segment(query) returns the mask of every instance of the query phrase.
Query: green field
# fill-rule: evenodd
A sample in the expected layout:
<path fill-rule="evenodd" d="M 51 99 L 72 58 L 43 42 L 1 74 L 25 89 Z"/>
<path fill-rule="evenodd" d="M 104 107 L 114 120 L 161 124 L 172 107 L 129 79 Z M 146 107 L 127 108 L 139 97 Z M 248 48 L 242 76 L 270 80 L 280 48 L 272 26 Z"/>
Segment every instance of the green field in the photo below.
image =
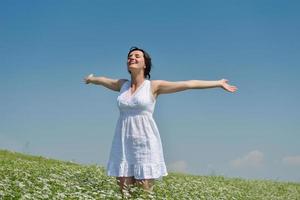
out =
<path fill-rule="evenodd" d="M 93 165 L 85 165 L 62 161 L 36 156 L 27 155 L 4 150 L 0 150 L 0 199 L 85 199 L 122 199 L 118 186 L 114 177 L 110 177 L 106 176 L 104 167 Z M 227 178 L 219 176 L 196 176 L 174 173 L 170 173 L 160 181 L 156 181 L 154 189 L 152 193 L 145 193 L 141 188 L 133 187 L 131 189 L 133 196 L 127 199 L 163 199 L 194 200 L 198 199 L 209 200 L 239 199 L 266 200 L 277 200 L 275 199 L 289 200 L 300 199 L 300 183 L 294 183 L 260 180 L 251 180 L 232 178 Z"/>

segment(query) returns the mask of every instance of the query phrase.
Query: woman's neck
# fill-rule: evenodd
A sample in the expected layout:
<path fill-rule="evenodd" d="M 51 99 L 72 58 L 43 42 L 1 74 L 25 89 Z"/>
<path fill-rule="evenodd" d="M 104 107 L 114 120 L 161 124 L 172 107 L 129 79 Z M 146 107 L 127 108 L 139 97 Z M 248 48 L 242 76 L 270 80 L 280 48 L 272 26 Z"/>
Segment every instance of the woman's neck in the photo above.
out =
<path fill-rule="evenodd" d="M 144 82 L 145 79 L 143 73 L 142 75 L 138 74 L 140 75 L 133 75 L 132 73 L 131 78 L 131 83 L 135 85 L 139 85 Z"/>

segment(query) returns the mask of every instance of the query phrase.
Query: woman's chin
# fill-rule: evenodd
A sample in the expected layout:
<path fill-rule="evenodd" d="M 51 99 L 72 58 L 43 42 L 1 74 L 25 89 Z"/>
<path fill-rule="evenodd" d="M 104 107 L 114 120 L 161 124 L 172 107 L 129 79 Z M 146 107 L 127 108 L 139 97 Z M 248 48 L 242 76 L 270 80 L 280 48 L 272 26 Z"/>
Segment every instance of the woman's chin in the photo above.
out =
<path fill-rule="evenodd" d="M 130 71 L 134 70 L 138 70 L 139 68 L 136 66 L 129 66 L 128 69 Z"/>

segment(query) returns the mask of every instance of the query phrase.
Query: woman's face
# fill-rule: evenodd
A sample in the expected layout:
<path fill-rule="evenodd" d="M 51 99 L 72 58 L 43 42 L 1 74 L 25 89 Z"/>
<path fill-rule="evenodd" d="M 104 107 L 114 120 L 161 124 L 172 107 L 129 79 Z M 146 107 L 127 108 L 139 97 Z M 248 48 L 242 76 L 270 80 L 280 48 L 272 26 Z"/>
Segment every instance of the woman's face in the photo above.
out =
<path fill-rule="evenodd" d="M 128 69 L 129 71 L 136 69 L 144 69 L 145 67 L 145 62 L 143 52 L 138 50 L 134 50 L 136 51 L 133 51 L 129 54 L 127 62 Z"/>

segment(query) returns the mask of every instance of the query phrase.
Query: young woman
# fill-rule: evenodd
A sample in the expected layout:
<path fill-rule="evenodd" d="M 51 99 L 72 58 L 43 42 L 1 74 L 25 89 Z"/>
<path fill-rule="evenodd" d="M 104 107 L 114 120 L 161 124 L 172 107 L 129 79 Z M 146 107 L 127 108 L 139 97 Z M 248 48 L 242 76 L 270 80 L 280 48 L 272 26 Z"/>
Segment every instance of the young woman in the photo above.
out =
<path fill-rule="evenodd" d="M 115 176 L 118 184 L 123 195 L 128 186 L 134 184 L 141 186 L 147 191 L 152 191 L 155 179 L 168 175 L 164 159 L 160 135 L 155 122 L 152 116 L 154 110 L 157 97 L 162 94 L 173 93 L 189 89 L 199 89 L 220 87 L 229 92 L 235 92 L 237 88 L 228 84 L 228 80 L 224 79 L 213 81 L 195 80 L 179 81 L 173 82 L 162 80 L 150 80 L 150 73 L 152 64 L 151 59 L 148 53 L 142 49 L 133 46 L 128 52 L 127 61 L 127 69 L 131 76 L 131 80 L 123 79 L 111 79 L 103 76 L 99 77 L 89 76 L 84 79 L 86 84 L 91 83 L 101 85 L 111 90 L 120 92 L 117 101 L 120 113 L 117 123 L 107 166 L 107 174 L 110 176 Z"/>

